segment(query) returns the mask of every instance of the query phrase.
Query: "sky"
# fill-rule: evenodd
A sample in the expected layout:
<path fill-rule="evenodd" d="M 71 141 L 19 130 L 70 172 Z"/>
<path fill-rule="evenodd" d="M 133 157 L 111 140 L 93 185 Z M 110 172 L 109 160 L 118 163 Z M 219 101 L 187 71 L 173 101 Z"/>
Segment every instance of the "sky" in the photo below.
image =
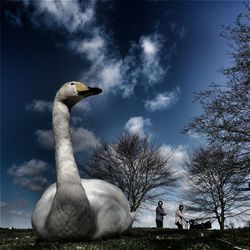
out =
<path fill-rule="evenodd" d="M 92 149 L 102 141 L 113 141 L 126 130 L 141 136 L 150 135 L 150 139 L 162 145 L 163 151 L 175 150 L 172 162 L 175 172 L 181 171 L 180 166 L 187 153 L 205 141 L 200 136 L 193 134 L 183 134 L 182 130 L 189 120 L 201 112 L 201 108 L 198 102 L 194 102 L 194 93 L 206 89 L 211 82 L 223 83 L 226 79 L 217 71 L 223 66 L 231 65 L 227 55 L 228 47 L 227 43 L 220 35 L 223 25 L 230 25 L 238 14 L 244 10 L 244 4 L 239 1 L 93 1 L 66 1 L 25 0 L 21 1 L 1 1 L 1 223 L 2 227 L 12 227 L 30 228 L 30 215 L 45 188 L 56 181 L 53 141 L 51 122 L 51 110 L 55 94 L 63 83 L 74 80 L 84 82 L 93 87 L 103 88 L 103 94 L 84 100 L 73 108 L 71 115 L 71 132 L 75 156 L 78 162 L 84 162 Z M 179 203 L 183 202 L 182 194 L 183 186 L 162 198 L 167 214 L 164 227 L 174 227 L 174 213 Z M 155 226 L 155 204 L 144 204 L 135 226 Z"/>

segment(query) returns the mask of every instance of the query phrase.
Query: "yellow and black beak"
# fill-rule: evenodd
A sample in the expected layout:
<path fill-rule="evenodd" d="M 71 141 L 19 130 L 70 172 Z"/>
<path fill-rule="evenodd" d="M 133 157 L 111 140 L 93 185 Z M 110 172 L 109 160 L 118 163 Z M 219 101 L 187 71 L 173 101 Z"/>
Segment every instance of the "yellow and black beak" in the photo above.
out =
<path fill-rule="evenodd" d="M 86 97 L 88 96 L 100 94 L 103 91 L 99 88 L 95 87 L 89 87 L 84 84 L 83 84 L 79 82 L 75 84 L 76 88 L 77 91 L 80 96 L 84 96 Z"/>
<path fill-rule="evenodd" d="M 101 93 L 102 93 L 102 89 L 101 89 L 97 87 L 88 87 L 88 90 L 84 91 L 83 95 L 84 94 L 85 95 L 86 94 L 88 96 L 93 95 L 97 95 Z M 82 94 L 80 93 L 79 93 L 80 95 Z"/>

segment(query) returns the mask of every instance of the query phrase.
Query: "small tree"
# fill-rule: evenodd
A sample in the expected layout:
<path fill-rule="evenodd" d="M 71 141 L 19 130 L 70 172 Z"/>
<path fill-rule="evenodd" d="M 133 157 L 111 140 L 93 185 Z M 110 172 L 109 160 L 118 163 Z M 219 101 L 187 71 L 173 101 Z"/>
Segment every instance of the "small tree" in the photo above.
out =
<path fill-rule="evenodd" d="M 235 152 L 231 152 L 225 151 L 221 148 L 216 148 L 212 147 L 206 148 L 201 147 L 197 149 L 186 163 L 186 169 L 188 178 L 187 182 L 191 185 L 187 195 L 188 200 L 192 202 L 197 211 L 203 212 L 203 216 L 214 216 L 217 220 L 220 226 L 220 229 L 224 229 L 225 221 L 226 219 L 242 215 L 250 215 L 250 208 L 249 204 L 250 198 L 248 193 L 236 191 L 238 188 L 247 183 L 248 179 L 248 175 L 247 171 L 239 171 L 235 167 L 236 161 L 235 156 Z"/>
<path fill-rule="evenodd" d="M 172 154 L 167 155 L 163 154 L 159 146 L 150 143 L 148 137 L 141 138 L 139 135 L 135 134 L 125 133 L 116 142 L 111 144 L 103 143 L 97 148 L 93 152 L 87 165 L 83 170 L 89 177 L 94 178 L 102 179 L 119 187 L 125 194 L 130 204 L 131 211 L 136 211 L 145 200 L 151 200 L 164 194 L 160 190 L 175 185 L 176 178 L 170 170 L 169 161 Z"/>

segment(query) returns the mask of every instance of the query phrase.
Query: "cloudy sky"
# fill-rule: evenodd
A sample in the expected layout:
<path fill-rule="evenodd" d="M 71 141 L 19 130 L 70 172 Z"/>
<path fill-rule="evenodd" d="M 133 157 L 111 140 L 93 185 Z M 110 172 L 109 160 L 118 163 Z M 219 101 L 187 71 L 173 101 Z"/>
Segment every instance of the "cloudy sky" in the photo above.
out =
<path fill-rule="evenodd" d="M 82 2 L 61 0 L 51 1 L 40 0 L 34 1 L 24 0 L 19 2 L 1 1 L 1 205 L 1 227 L 30 227 L 30 215 L 34 206 L 47 186 L 55 181 L 53 138 L 51 128 L 51 109 L 55 93 L 63 83 L 73 80 L 83 81 L 92 86 L 100 86 L 103 90 L 103 94 L 88 99 L 77 105 L 72 111 L 71 130 L 75 156 L 79 162 L 84 162 L 92 147 L 97 145 L 103 140 L 112 141 L 126 130 L 143 136 L 149 134 L 151 139 L 163 145 L 163 149 L 167 151 L 175 149 L 173 164 L 179 172 L 179 165 L 187 153 L 204 141 L 195 134 L 183 135 L 181 131 L 189 119 L 201 112 L 198 102 L 194 102 L 194 92 L 205 89 L 212 81 L 221 82 L 225 79 L 217 72 L 220 67 L 230 64 L 227 54 L 227 43 L 219 36 L 223 25 L 230 25 L 236 16 L 244 9 L 244 5 L 238 1 L 191 2 L 125 1 L 86 1 Z M 163 198 L 168 214 L 164 226 L 173 227 L 173 213 L 179 203 L 183 202 L 180 189 Z M 154 204 L 145 204 L 136 226 L 154 226 Z"/>

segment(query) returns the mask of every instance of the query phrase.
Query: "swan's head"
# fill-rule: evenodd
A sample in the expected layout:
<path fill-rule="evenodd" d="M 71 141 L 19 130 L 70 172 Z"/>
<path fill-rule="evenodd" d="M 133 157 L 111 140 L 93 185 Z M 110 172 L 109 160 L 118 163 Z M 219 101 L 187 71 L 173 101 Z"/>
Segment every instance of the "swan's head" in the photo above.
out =
<path fill-rule="evenodd" d="M 71 81 L 64 84 L 59 90 L 56 95 L 56 100 L 65 103 L 68 107 L 72 107 L 73 106 L 84 98 L 92 95 L 96 95 L 101 93 L 103 91 L 99 88 L 95 87 L 89 87 L 85 84 L 80 82 L 75 81 Z"/>

